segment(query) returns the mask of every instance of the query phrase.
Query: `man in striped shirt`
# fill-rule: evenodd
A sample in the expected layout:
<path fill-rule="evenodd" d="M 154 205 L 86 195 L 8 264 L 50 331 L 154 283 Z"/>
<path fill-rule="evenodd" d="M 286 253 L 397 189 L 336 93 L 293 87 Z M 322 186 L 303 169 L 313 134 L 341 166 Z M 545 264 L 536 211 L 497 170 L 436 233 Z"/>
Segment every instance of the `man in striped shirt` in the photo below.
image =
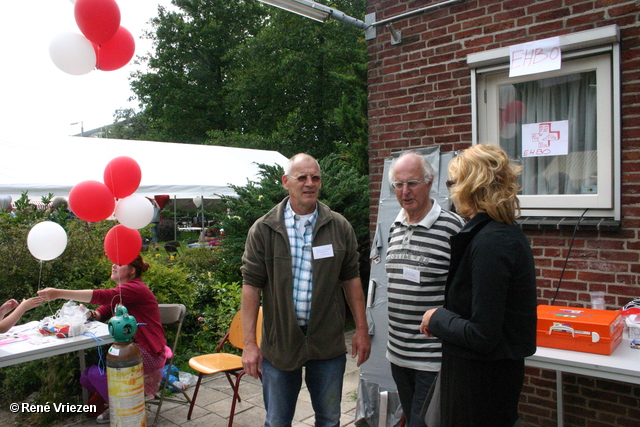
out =
<path fill-rule="evenodd" d="M 463 226 L 464 220 L 455 213 L 442 209 L 436 201 L 429 197 L 434 177 L 434 170 L 424 157 L 416 153 L 408 152 L 395 159 L 390 168 L 389 181 L 402 208 L 390 229 L 389 240 L 386 258 L 386 269 L 388 277 L 388 301 L 389 335 L 387 350 L 387 357 L 391 364 L 392 375 L 397 387 L 407 427 L 425 427 L 424 422 L 419 415 L 430 388 L 440 368 L 441 352 L 441 341 L 436 338 L 428 338 L 419 332 L 423 314 L 429 309 L 442 306 L 444 302 L 444 289 L 450 261 L 450 236 L 456 234 Z"/>

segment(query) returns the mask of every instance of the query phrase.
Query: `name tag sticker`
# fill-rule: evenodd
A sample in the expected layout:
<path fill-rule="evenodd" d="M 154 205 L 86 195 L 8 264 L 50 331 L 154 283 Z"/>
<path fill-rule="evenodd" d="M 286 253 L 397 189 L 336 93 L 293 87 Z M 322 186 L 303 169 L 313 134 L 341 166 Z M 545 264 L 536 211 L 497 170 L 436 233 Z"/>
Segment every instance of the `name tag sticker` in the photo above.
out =
<path fill-rule="evenodd" d="M 320 259 L 333 257 L 334 255 L 332 244 L 328 244 L 328 245 L 313 247 L 313 255 L 314 259 Z"/>
<path fill-rule="evenodd" d="M 403 278 L 412 282 L 416 283 L 420 283 L 420 271 L 405 267 L 403 269 Z"/>

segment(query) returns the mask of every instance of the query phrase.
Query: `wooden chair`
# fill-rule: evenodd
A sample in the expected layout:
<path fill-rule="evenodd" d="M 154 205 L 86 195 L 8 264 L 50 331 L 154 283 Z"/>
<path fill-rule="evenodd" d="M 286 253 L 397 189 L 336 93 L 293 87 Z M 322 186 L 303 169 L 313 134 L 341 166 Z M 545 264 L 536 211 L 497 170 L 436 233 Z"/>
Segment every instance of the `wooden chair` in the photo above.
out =
<path fill-rule="evenodd" d="M 235 412 L 236 402 L 240 402 L 239 389 L 240 381 L 244 374 L 241 356 L 222 352 L 223 347 L 227 342 L 239 349 L 243 349 L 243 336 L 241 311 L 238 311 L 235 315 L 230 326 L 229 330 L 218 345 L 216 353 L 198 356 L 190 359 L 189 363 L 190 367 L 199 372 L 197 383 L 193 394 L 189 411 L 187 417 L 190 421 L 192 412 L 203 376 L 223 372 L 226 376 L 233 390 L 233 396 L 229 419 L 228 427 L 232 427 Z M 256 330 L 258 345 L 260 345 L 262 330 L 262 309 L 260 306 Z M 231 375 L 235 376 L 235 382 L 232 380 Z"/>
<path fill-rule="evenodd" d="M 167 376 L 162 380 L 161 385 L 157 393 L 152 400 L 147 401 L 148 404 L 157 405 L 154 421 L 152 425 L 156 426 L 158 422 L 160 412 L 165 401 L 187 405 L 191 405 L 191 398 L 182 390 L 178 390 L 179 395 L 176 397 L 165 397 L 165 392 L 168 382 L 166 379 L 171 371 L 175 357 L 178 343 L 182 326 L 186 313 L 186 307 L 182 304 L 159 304 L 161 322 L 166 330 L 170 328 L 175 330 L 175 337 L 172 348 L 172 357 L 167 362 Z"/>

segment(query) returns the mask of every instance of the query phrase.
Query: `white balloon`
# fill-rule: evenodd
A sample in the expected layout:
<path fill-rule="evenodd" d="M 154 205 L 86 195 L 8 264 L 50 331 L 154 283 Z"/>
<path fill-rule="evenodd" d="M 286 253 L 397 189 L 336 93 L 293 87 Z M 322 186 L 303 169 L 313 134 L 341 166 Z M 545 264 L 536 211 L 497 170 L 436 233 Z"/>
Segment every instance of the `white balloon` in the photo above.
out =
<path fill-rule="evenodd" d="M 145 197 L 133 194 L 118 201 L 115 210 L 115 216 L 118 221 L 127 228 L 136 229 L 140 229 L 148 225 L 154 217 L 154 209 L 152 203 Z"/>
<path fill-rule="evenodd" d="M 81 34 L 72 32 L 67 32 L 59 34 L 52 39 L 49 46 L 49 54 L 54 64 L 61 70 L 66 73 L 73 75 L 80 75 L 87 74 L 95 68 L 96 64 L 96 55 L 92 43 Z"/>
<path fill-rule="evenodd" d="M 200 208 L 202 204 L 203 200 L 203 197 L 201 196 L 196 196 L 193 198 L 193 202 L 196 207 L 196 208 Z"/>
<path fill-rule="evenodd" d="M 33 226 L 28 235 L 27 240 L 28 249 L 35 258 L 44 261 L 55 259 L 64 252 L 67 244 L 67 235 L 64 229 L 57 223 L 50 221 L 44 221 Z"/>

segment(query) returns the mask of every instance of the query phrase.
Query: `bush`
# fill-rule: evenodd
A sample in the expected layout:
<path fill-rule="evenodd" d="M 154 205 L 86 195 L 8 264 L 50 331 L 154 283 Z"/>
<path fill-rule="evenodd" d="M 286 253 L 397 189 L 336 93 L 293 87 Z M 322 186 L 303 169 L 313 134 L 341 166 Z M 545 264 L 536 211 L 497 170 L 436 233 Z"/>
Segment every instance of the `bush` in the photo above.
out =
<path fill-rule="evenodd" d="M 260 164 L 260 180 L 256 183 L 250 182 L 244 187 L 232 186 L 238 197 L 223 197 L 222 201 L 228 214 L 219 216 L 220 225 L 225 231 L 225 237 L 219 257 L 218 270 L 217 274 L 222 282 L 241 281 L 240 265 L 247 233 L 254 222 L 286 197 L 288 193 L 282 186 L 281 178 L 284 173 L 283 167 Z M 358 241 L 360 257 L 360 269 L 362 282 L 367 284 L 369 276 L 369 252 L 370 248 L 369 227 L 369 184 L 367 175 L 361 175 L 354 166 L 336 154 L 332 154 L 319 161 L 322 170 L 323 186 L 319 199 L 335 211 L 342 214 L 353 226 Z"/>
<path fill-rule="evenodd" d="M 195 303 L 188 313 L 183 327 L 184 333 L 190 337 L 191 343 L 183 355 L 186 360 L 196 355 L 215 352 L 217 345 L 227 332 L 233 317 L 240 308 L 241 302 L 241 286 L 239 282 L 223 283 L 218 282 L 212 274 L 207 273 L 191 277 L 195 287 Z"/>

